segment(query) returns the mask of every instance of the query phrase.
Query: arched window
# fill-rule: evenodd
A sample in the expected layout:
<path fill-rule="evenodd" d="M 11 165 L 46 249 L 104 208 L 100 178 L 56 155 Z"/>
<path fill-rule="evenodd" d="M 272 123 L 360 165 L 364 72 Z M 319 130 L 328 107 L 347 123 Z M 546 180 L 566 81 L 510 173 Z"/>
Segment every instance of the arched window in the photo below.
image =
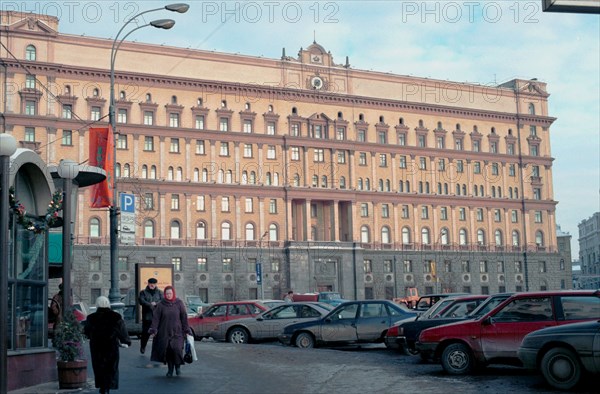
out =
<path fill-rule="evenodd" d="M 269 240 L 272 241 L 277 241 L 279 238 L 278 232 L 278 228 L 276 224 L 272 223 L 269 227 Z"/>
<path fill-rule="evenodd" d="M 512 235 L 512 245 L 517 247 L 520 246 L 520 238 L 519 233 L 517 230 L 513 230 Z"/>
<path fill-rule="evenodd" d="M 94 88 L 92 92 L 92 96 L 95 97 L 99 97 L 100 93 L 99 89 L 98 88 Z"/>
<path fill-rule="evenodd" d="M 154 223 L 152 220 L 148 219 L 144 222 L 144 238 L 153 238 L 155 237 L 154 228 Z"/>
<path fill-rule="evenodd" d="M 399 181 L 399 185 L 398 192 L 400 193 L 404 192 L 404 183 L 401 179 L 401 181 Z"/>
<path fill-rule="evenodd" d="M 519 191 L 517 187 L 516 186 L 514 190 L 515 192 L 515 199 L 519 199 Z"/>
<path fill-rule="evenodd" d="M 317 187 L 318 185 L 318 174 L 317 176 L 316 174 L 312 176 L 312 187 Z"/>
<path fill-rule="evenodd" d="M 496 190 L 495 186 L 492 186 L 491 189 L 492 198 L 495 198 L 496 196 Z"/>
<path fill-rule="evenodd" d="M 346 180 L 344 176 L 341 176 L 339 181 L 339 185 L 340 189 L 346 189 Z"/>
<path fill-rule="evenodd" d="M 228 222 L 223 222 L 221 225 L 221 239 L 224 240 L 230 240 L 231 238 L 231 224 Z"/>
<path fill-rule="evenodd" d="M 379 179 L 378 184 L 378 191 L 383 191 L 384 186 L 383 179 Z"/>
<path fill-rule="evenodd" d="M 411 242 L 411 238 L 410 229 L 407 227 L 403 227 L 402 230 L 402 243 L 405 244 L 410 244 Z"/>
<path fill-rule="evenodd" d="M 249 180 L 249 184 L 256 184 L 256 173 L 255 171 L 251 171 L 250 174 Z"/>
<path fill-rule="evenodd" d="M 441 230 L 440 237 L 440 241 L 442 245 L 448 245 L 449 243 L 449 232 L 447 228 L 442 228 Z"/>
<path fill-rule="evenodd" d="M 101 236 L 101 232 L 100 221 L 98 218 L 91 218 L 89 224 L 89 233 L 90 237 L 99 237 Z"/>
<path fill-rule="evenodd" d="M 119 163 L 117 163 L 115 167 L 115 176 L 116 178 L 120 178 L 121 176 L 121 164 Z"/>
<path fill-rule="evenodd" d="M 477 232 L 477 239 L 478 245 L 485 245 L 485 233 L 483 229 L 478 229 Z"/>
<path fill-rule="evenodd" d="M 172 220 L 170 226 L 170 238 L 173 239 L 179 239 L 181 235 L 181 225 L 179 221 L 177 220 Z"/>
<path fill-rule="evenodd" d="M 223 184 L 224 176 L 224 171 L 223 169 L 219 169 L 218 171 L 217 178 L 217 183 L 221 184 L 222 182 Z"/>
<path fill-rule="evenodd" d="M 321 179 L 321 187 L 323 188 L 327 188 L 328 185 L 328 181 L 327 176 L 323 175 Z"/>
<path fill-rule="evenodd" d="M 544 236 L 543 232 L 538 230 L 535 234 L 535 238 L 536 246 L 544 246 Z"/>
<path fill-rule="evenodd" d="M 193 179 L 195 182 L 199 182 L 200 178 L 200 172 L 198 168 L 194 168 Z"/>
<path fill-rule="evenodd" d="M 406 180 L 406 193 L 410 193 L 411 191 L 410 181 Z"/>
<path fill-rule="evenodd" d="M 26 60 L 31 61 L 35 61 L 36 59 L 36 48 L 35 46 L 30 44 L 26 47 L 25 58 Z"/>
<path fill-rule="evenodd" d="M 467 232 L 466 229 L 462 228 L 464 229 L 460 229 L 459 234 L 459 245 L 467 245 L 468 240 L 467 236 Z"/>
<path fill-rule="evenodd" d="M 460 196 L 461 192 L 460 190 L 460 186 L 458 183 L 456 186 L 456 195 L 459 196 Z"/>
<path fill-rule="evenodd" d="M 400 125 L 404 125 L 404 120 L 401 116 L 399 119 L 399 123 Z"/>
<path fill-rule="evenodd" d="M 462 187 L 462 193 L 463 195 L 467 195 L 466 190 L 466 184 L 463 184 Z"/>
<path fill-rule="evenodd" d="M 358 180 L 358 188 L 359 190 L 363 190 L 363 180 L 364 179 L 360 178 Z"/>
<path fill-rule="evenodd" d="M 126 163 L 123 168 L 123 177 L 126 178 L 130 177 L 130 167 L 129 163 Z"/>
<path fill-rule="evenodd" d="M 248 175 L 247 171 L 243 171 L 242 173 L 241 184 L 245 184 L 244 185 L 248 183 Z"/>
<path fill-rule="evenodd" d="M 480 196 L 482 196 L 483 198 L 484 194 L 484 186 L 482 185 L 480 185 Z"/>
<path fill-rule="evenodd" d="M 267 172 L 266 175 L 265 180 L 265 184 L 268 185 L 272 185 L 272 177 L 271 172 Z"/>
<path fill-rule="evenodd" d="M 385 244 L 387 244 L 391 243 L 390 230 L 391 229 L 387 226 L 383 226 L 381 230 L 381 242 Z"/>
<path fill-rule="evenodd" d="M 142 178 L 147 179 L 148 177 L 148 169 L 147 165 L 144 164 L 142 167 L 142 171 L 141 176 Z"/>
<path fill-rule="evenodd" d="M 202 107 L 203 103 L 203 99 L 199 97 L 197 100 L 197 105 L 198 107 Z"/>
<path fill-rule="evenodd" d="M 173 180 L 174 178 L 174 168 L 171 166 L 168 167 L 167 178 L 169 180 Z"/>
<path fill-rule="evenodd" d="M 503 242 L 502 231 L 498 229 L 498 230 L 495 231 L 495 245 L 498 246 L 502 246 L 503 244 Z"/>
<path fill-rule="evenodd" d="M 157 170 L 155 165 L 152 165 L 150 171 L 150 178 L 152 179 L 156 179 L 157 177 Z"/>
<path fill-rule="evenodd" d="M 529 103 L 528 108 L 529 114 L 530 114 L 534 115 L 535 113 L 535 105 L 533 103 Z"/>
<path fill-rule="evenodd" d="M 392 191 L 391 190 L 391 183 L 389 179 L 387 180 L 386 181 L 386 185 L 385 190 L 388 192 Z"/>
<path fill-rule="evenodd" d="M 177 96 L 173 95 L 171 98 L 171 104 L 177 104 Z"/>
<path fill-rule="evenodd" d="M 246 240 L 251 241 L 255 239 L 255 234 L 254 225 L 251 223 L 247 223 L 245 227 L 245 238 Z"/>
<path fill-rule="evenodd" d="M 202 240 L 206 239 L 206 223 L 202 221 L 198 221 L 196 225 L 196 239 L 198 239 Z"/>
<path fill-rule="evenodd" d="M 369 243 L 370 241 L 370 234 L 369 229 L 368 227 L 363 225 L 362 227 L 361 225 L 361 242 L 364 243 Z"/>
<path fill-rule="evenodd" d="M 422 235 L 421 240 L 422 244 L 427 245 L 431 244 L 430 243 L 430 233 L 428 228 L 422 228 L 421 237 Z"/>
<path fill-rule="evenodd" d="M 126 92 L 124 91 L 120 91 L 119 95 L 119 99 L 122 100 L 126 100 Z"/>
<path fill-rule="evenodd" d="M 203 170 L 202 168 L 202 182 L 208 182 L 208 171 L 205 167 Z"/>
<path fill-rule="evenodd" d="M 147 93 L 145 97 L 146 103 L 151 103 L 152 101 L 152 95 L 149 93 Z"/>
<path fill-rule="evenodd" d="M 371 190 L 370 179 L 371 178 L 366 178 L 365 181 L 365 190 Z"/>
<path fill-rule="evenodd" d="M 178 167 L 177 170 L 177 176 L 176 180 L 178 181 L 182 181 L 183 177 L 183 171 L 182 167 Z"/>
<path fill-rule="evenodd" d="M 233 183 L 233 175 L 232 170 L 228 170 L 225 175 L 225 182 L 229 184 Z"/>
<path fill-rule="evenodd" d="M 299 174 L 295 174 L 294 176 L 293 183 L 294 186 L 299 187 L 300 185 L 300 178 Z"/>

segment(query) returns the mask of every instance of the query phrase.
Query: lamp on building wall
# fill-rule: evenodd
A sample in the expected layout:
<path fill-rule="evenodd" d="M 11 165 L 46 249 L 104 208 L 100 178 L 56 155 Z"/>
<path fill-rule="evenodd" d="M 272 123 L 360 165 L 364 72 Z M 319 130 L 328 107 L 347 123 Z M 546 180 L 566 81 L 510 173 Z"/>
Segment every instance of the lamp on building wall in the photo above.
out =
<path fill-rule="evenodd" d="M 135 15 L 125 22 L 115 37 L 112 45 L 110 63 L 110 91 L 109 120 L 113 134 L 114 149 L 113 154 L 113 171 L 116 169 L 116 155 L 117 139 L 115 109 L 115 96 L 114 87 L 115 81 L 114 70 L 116 55 L 123 41 L 132 33 L 142 28 L 149 26 L 162 29 L 171 29 L 174 25 L 176 21 L 169 19 L 159 19 L 137 27 L 131 30 L 121 38 L 119 38 L 125 27 L 142 15 L 148 13 L 165 9 L 172 12 L 185 13 L 189 9 L 189 5 L 184 3 L 175 3 L 159 8 L 148 10 Z M 120 301 L 120 293 L 118 285 L 118 196 L 116 181 L 113 173 L 112 196 L 112 205 L 109 209 L 110 215 L 109 231 L 110 235 L 110 269 L 111 273 L 110 278 L 111 283 L 109 297 L 112 304 Z"/>
<path fill-rule="evenodd" d="M 10 259 L 9 236 L 10 200 L 9 201 L 10 173 L 10 158 L 15 152 L 17 148 L 17 144 L 15 138 L 11 135 L 4 133 L 0 135 L 0 246 L 0 315 L 1 319 L 0 324 L 0 393 L 7 393 L 8 382 L 8 321 L 12 319 L 7 319 L 8 313 L 8 267 Z"/>
<path fill-rule="evenodd" d="M 62 205 L 63 215 L 62 242 L 62 255 L 63 275 L 62 279 L 63 291 L 63 304 L 62 308 L 63 314 L 71 310 L 71 277 L 72 263 L 73 215 L 73 183 L 75 179 L 79 174 L 80 169 L 78 163 L 71 160 L 66 160 L 62 159 L 59 163 L 57 170 L 59 176 L 63 181 L 63 201 Z"/>

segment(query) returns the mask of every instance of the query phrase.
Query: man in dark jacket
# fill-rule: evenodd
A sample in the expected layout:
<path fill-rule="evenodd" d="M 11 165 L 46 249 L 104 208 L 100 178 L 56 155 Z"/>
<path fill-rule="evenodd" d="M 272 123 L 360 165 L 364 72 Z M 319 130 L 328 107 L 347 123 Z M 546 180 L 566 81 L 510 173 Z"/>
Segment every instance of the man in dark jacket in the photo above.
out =
<path fill-rule="evenodd" d="M 153 311 L 155 307 L 163 298 L 162 291 L 157 288 L 157 280 L 153 278 L 148 279 L 146 288 L 139 293 L 139 302 L 142 307 L 142 324 L 141 345 L 140 352 L 144 355 L 146 346 L 150 336 L 148 332 L 151 326 L 153 317 Z"/>

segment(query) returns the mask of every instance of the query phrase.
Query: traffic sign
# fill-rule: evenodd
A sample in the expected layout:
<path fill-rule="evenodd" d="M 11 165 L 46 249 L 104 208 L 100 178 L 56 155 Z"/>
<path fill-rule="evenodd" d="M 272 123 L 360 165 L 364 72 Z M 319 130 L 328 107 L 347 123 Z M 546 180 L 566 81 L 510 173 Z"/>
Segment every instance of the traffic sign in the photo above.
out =
<path fill-rule="evenodd" d="M 120 198 L 120 208 L 121 212 L 135 213 L 135 195 L 133 194 L 121 193 Z"/>
<path fill-rule="evenodd" d="M 259 285 L 262 281 L 262 262 L 261 264 L 260 262 L 256 264 L 256 281 Z"/>

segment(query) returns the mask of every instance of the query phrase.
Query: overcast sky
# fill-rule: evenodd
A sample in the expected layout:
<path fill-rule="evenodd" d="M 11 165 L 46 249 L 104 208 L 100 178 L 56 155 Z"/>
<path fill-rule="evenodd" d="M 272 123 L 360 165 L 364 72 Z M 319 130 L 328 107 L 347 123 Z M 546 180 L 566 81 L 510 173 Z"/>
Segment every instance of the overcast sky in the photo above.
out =
<path fill-rule="evenodd" d="M 300 48 L 309 46 L 314 39 L 332 54 L 336 63 L 344 63 L 347 55 L 352 68 L 487 85 L 498 84 L 514 78 L 536 78 L 549 84 L 549 115 L 558 118 L 550 129 L 553 162 L 554 196 L 557 201 L 557 223 L 572 236 L 573 259 L 578 259 L 578 223 L 600 210 L 600 17 L 595 15 L 543 13 L 540 0 L 516 1 L 258 1 L 188 1 L 190 8 L 186 15 L 161 11 L 149 14 L 146 19 L 174 18 L 176 26 L 168 32 L 147 28 L 131 35 L 130 40 L 279 59 L 285 46 L 287 56 L 296 56 Z M 170 3 L 162 1 L 80 1 L 2 1 L 1 8 L 45 13 L 60 17 L 59 32 L 107 38 L 114 36 L 128 16 Z"/>

